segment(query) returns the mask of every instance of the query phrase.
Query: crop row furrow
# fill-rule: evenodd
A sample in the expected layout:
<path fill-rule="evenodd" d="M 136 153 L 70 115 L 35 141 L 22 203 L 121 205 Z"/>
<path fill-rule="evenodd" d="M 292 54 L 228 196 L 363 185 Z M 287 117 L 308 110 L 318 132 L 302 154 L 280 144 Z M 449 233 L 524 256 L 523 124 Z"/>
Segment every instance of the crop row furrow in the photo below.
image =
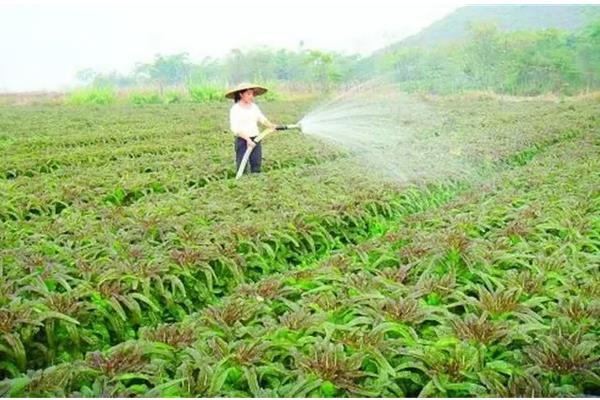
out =
<path fill-rule="evenodd" d="M 34 307 L 19 303 L 12 304 L 12 310 L 27 308 L 38 311 L 37 318 L 48 318 L 56 323 L 42 333 L 38 331 L 34 347 L 26 340 L 22 347 L 35 356 L 15 359 L 14 370 L 5 372 L 11 375 L 25 366 L 37 368 L 73 357 L 77 358 L 88 351 L 135 337 L 141 327 L 164 321 L 178 320 L 232 291 L 247 279 L 257 280 L 274 273 L 283 271 L 312 259 L 324 257 L 333 251 L 384 233 L 406 216 L 444 203 L 465 189 L 465 183 L 439 184 L 430 188 L 406 190 L 399 194 L 394 191 L 379 194 L 366 192 L 362 202 L 340 207 L 333 205 L 334 214 L 303 215 L 291 221 L 289 229 L 263 232 L 250 241 L 246 237 L 251 227 L 244 228 L 226 242 L 196 246 L 172 247 L 170 253 L 165 255 L 162 249 L 156 252 L 149 263 L 143 248 L 119 245 L 126 255 L 116 266 L 107 252 L 91 253 L 92 258 L 87 261 L 76 256 L 69 261 L 65 260 L 60 264 L 70 265 L 75 275 L 66 268 L 51 270 L 36 267 L 35 259 L 28 260 L 30 274 L 20 277 L 23 287 L 19 293 L 21 298 L 29 298 Z M 47 242 L 42 249 L 49 255 L 60 255 L 61 249 Z M 558 140 L 534 147 L 538 154 Z M 150 224 L 147 231 L 150 237 L 160 235 Z M 93 304 L 93 319 L 83 307 L 87 304 Z M 98 261 L 97 266 L 114 264 L 107 270 L 101 271 L 93 266 Z M 56 342 L 54 335 L 59 335 L 62 329 L 68 335 Z M 511 160 L 508 165 L 518 166 L 524 163 Z M 5 262 L 14 259 L 15 255 L 4 258 Z M 45 353 L 38 352 L 43 346 Z M 25 336 L 31 341 L 34 336 Z"/>
<path fill-rule="evenodd" d="M 598 178 L 599 148 L 586 137 L 572 143 L 538 146 L 524 157 L 514 157 L 499 173 L 452 202 L 447 202 L 461 191 L 442 186 L 429 192 L 404 192 L 405 203 L 392 207 L 404 210 L 381 220 L 382 209 L 369 217 L 396 226 L 398 217 L 403 221 L 398 230 L 380 230 L 370 242 L 364 231 L 346 252 L 276 275 L 263 276 L 256 284 L 239 286 L 232 295 L 179 323 L 143 328 L 138 339 L 122 343 L 105 351 L 90 353 L 83 359 L 3 381 L 4 395 L 74 394 L 79 396 L 106 393 L 113 395 L 244 396 L 322 396 L 329 395 L 396 396 L 483 396 L 580 394 L 594 388 L 599 378 L 595 295 L 600 283 L 597 270 L 586 268 L 582 260 L 594 261 L 587 233 L 597 227 L 598 192 L 586 199 Z M 182 266 L 199 261 L 177 252 Z M 130 312 L 127 298 L 119 297 L 120 307 Z M 539 249 L 554 249 L 554 253 L 540 257 Z M 440 209 L 427 207 L 433 204 L 448 203 Z M 109 298 L 99 297 L 110 311 Z M 567 212 L 580 218 L 562 219 Z M 556 201 L 544 202 L 548 196 L 556 196 Z M 520 255 L 507 260 L 503 254 Z M 64 325 L 74 323 L 64 318 Z"/>

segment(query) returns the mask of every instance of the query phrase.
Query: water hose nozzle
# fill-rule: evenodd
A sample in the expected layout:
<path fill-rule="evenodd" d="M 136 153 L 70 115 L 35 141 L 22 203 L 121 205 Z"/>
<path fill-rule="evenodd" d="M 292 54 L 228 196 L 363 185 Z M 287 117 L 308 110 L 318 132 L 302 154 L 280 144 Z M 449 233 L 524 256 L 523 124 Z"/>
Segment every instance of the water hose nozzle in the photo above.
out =
<path fill-rule="evenodd" d="M 280 131 L 284 130 L 297 129 L 301 130 L 301 124 L 299 123 L 295 124 L 285 125 L 277 125 L 275 128 L 275 130 Z"/>

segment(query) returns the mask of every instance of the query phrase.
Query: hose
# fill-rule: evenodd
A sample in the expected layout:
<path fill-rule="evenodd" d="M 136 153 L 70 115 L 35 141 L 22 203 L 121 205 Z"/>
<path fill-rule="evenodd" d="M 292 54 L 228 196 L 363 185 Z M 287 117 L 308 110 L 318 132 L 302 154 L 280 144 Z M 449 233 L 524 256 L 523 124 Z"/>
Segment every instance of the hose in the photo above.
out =
<path fill-rule="evenodd" d="M 294 124 L 290 125 L 278 125 L 273 129 L 267 129 L 260 133 L 253 141 L 256 143 L 258 143 L 271 133 L 275 131 L 279 131 L 293 129 L 301 129 L 300 124 Z M 253 147 L 247 147 L 241 162 L 235 178 L 237 180 L 242 176 L 248 162 L 250 155 L 253 150 L 255 146 Z"/>

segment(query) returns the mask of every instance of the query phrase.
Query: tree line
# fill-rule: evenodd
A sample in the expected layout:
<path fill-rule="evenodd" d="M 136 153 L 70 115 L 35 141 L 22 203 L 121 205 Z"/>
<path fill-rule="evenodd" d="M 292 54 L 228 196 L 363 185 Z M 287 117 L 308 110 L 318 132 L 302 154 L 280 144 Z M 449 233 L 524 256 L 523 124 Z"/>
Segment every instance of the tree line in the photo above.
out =
<path fill-rule="evenodd" d="M 600 20 L 595 20 L 577 32 L 554 29 L 504 32 L 493 22 L 469 23 L 467 38 L 428 46 L 397 46 L 366 57 L 304 48 L 300 46 L 297 50 L 260 48 L 246 50 L 234 49 L 222 58 L 206 58 L 199 62 L 191 61 L 188 54 L 158 55 L 149 63 L 138 64 L 131 73 L 125 74 L 114 72 L 102 73 L 89 69 L 78 71 L 77 78 L 83 83 L 97 87 L 135 88 L 153 86 L 162 92 L 165 88 L 180 87 L 190 88 L 201 86 L 223 87 L 243 81 L 284 84 L 288 87 L 326 91 L 340 85 L 388 74 L 406 90 L 434 93 L 453 93 L 472 90 L 485 90 L 516 95 L 534 95 L 546 93 L 571 94 L 600 89 Z"/>

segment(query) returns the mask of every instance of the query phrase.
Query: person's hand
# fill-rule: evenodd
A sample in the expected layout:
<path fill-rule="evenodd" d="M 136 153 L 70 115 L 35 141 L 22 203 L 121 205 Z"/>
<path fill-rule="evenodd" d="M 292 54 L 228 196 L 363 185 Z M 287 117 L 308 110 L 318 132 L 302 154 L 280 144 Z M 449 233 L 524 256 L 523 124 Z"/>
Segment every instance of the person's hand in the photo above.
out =
<path fill-rule="evenodd" d="M 248 148 L 253 148 L 257 145 L 256 144 L 251 138 L 247 138 L 249 139 L 246 139 L 246 141 Z"/>

